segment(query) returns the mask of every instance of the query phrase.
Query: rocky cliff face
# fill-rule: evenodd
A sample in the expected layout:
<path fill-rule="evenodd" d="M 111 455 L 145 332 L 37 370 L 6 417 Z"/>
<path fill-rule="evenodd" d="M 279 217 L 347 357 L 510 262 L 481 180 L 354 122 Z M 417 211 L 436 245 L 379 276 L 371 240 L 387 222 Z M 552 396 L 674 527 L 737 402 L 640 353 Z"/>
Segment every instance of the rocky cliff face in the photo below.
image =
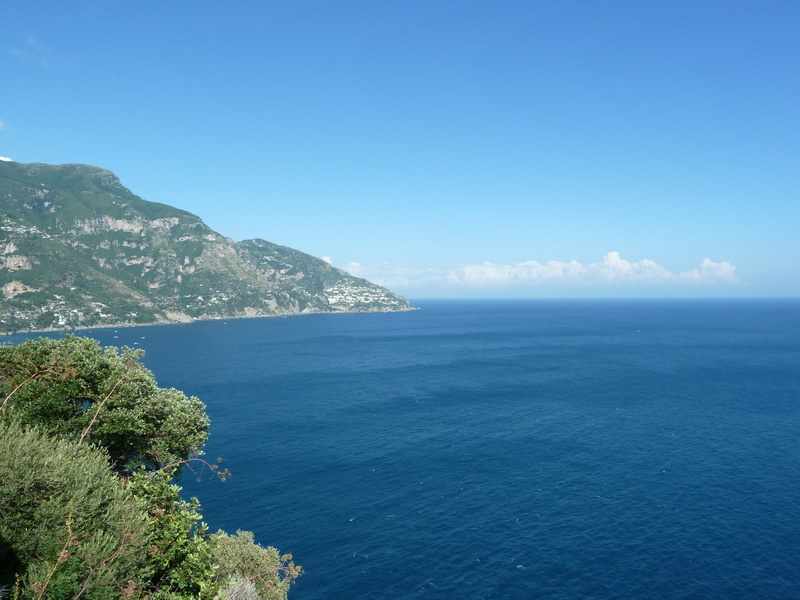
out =
<path fill-rule="evenodd" d="M 100 326 L 130 323 L 180 322 L 203 319 L 346 311 L 393 311 L 413 308 L 408 301 L 386 289 L 346 273 L 309 254 L 258 239 L 237 243 L 210 230 L 198 216 L 172 207 L 143 200 L 122 185 L 112 172 L 87 165 L 52 165 L 0 162 L 0 331 Z"/>

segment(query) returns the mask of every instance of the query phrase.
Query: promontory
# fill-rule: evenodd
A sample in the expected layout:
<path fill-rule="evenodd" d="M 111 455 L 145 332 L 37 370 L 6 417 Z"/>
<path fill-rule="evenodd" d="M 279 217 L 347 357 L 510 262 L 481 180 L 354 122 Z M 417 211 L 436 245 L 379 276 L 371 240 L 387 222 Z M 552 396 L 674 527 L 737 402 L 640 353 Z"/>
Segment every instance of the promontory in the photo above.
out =
<path fill-rule="evenodd" d="M 301 314 L 305 313 L 397 311 L 413 309 L 408 300 L 380 286 L 353 276 L 307 253 L 259 239 L 236 242 L 210 229 L 198 216 L 167 205 L 144 200 L 127 189 L 112 172 L 98 167 L 77 164 L 53 165 L 0 161 L 0 332 L 176 322 L 211 319 Z"/>

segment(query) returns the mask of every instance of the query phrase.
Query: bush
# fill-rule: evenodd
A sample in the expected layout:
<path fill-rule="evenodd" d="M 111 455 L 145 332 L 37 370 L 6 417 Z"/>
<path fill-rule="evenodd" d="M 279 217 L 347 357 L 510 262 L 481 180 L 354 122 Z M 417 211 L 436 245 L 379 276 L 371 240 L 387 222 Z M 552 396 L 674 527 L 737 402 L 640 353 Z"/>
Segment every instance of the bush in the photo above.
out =
<path fill-rule="evenodd" d="M 252 583 L 257 593 L 257 597 L 263 600 L 284 600 L 291 584 L 302 573 L 302 567 L 293 564 L 291 555 L 280 555 L 277 549 L 270 547 L 265 548 L 255 543 L 253 532 L 238 530 L 234 536 L 219 530 L 215 535 L 214 558 L 218 568 L 216 575 L 217 580 L 232 598 L 245 598 L 251 596 L 250 586 L 244 585 L 245 581 Z"/>
<path fill-rule="evenodd" d="M 213 580 L 214 566 L 212 562 L 212 550 L 213 540 L 207 536 L 207 526 L 203 523 L 198 500 L 194 497 L 188 502 L 179 497 L 180 487 L 171 483 L 170 475 L 164 471 L 150 472 L 142 470 L 135 473 L 130 481 L 131 489 L 142 507 L 152 517 L 147 532 L 147 539 L 150 546 L 150 560 L 148 576 L 151 590 L 156 592 L 156 598 L 211 598 L 217 589 Z"/>
<path fill-rule="evenodd" d="M 117 469 L 123 472 L 133 461 L 142 461 L 154 468 L 176 464 L 200 450 L 207 437 L 208 421 L 203 404 L 196 397 L 189 398 L 179 390 L 159 388 L 152 373 L 139 362 L 144 352 L 130 349 L 103 348 L 93 339 L 69 336 L 61 340 L 41 338 L 15 346 L 0 347 L 0 417 L 55 434 L 87 440 L 105 447 Z"/>
<path fill-rule="evenodd" d="M 253 582 L 245 578 L 232 578 L 227 586 L 221 589 L 217 597 L 220 600 L 262 600 Z"/>
<path fill-rule="evenodd" d="M 222 532 L 209 537 L 197 499 L 183 500 L 171 478 L 190 455 L 199 451 L 207 436 L 208 420 L 201 402 L 173 389 L 158 388 L 152 373 L 139 362 L 142 352 L 129 349 L 101 348 L 95 340 L 68 336 L 61 341 L 42 338 L 15 346 L 0 346 L 0 598 L 13 594 L 15 600 L 69 599 L 100 600 L 117 597 L 157 600 L 210 600 L 214 598 L 284 600 L 290 585 L 302 571 L 289 556 L 254 543 L 252 533 L 239 531 L 234 537 Z"/>
<path fill-rule="evenodd" d="M 101 449 L 87 445 L 77 447 L 73 441 L 53 437 L 12 424 L 0 425 L 0 545 L 6 558 L 0 562 L 0 584 L 11 585 L 15 583 L 15 573 L 21 576 L 20 598 L 35 597 L 43 587 L 52 598 L 74 597 L 87 584 L 83 597 L 100 599 L 118 596 L 121 587 L 127 585 L 133 574 L 140 572 L 145 561 L 147 515 L 137 504 L 124 482 L 114 475 L 108 464 L 108 454 Z M 142 586 L 144 581 L 134 579 L 134 585 Z"/>

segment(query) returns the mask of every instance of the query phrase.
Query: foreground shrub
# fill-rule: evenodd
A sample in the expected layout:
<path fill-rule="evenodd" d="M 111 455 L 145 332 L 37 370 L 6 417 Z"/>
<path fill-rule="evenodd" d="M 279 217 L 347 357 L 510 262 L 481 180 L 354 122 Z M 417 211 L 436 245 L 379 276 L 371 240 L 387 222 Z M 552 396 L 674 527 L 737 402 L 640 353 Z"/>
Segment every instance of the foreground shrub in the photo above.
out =
<path fill-rule="evenodd" d="M 0 424 L 0 580 L 0 584 L 15 585 L 15 573 L 20 576 L 21 589 L 16 590 L 21 598 L 33 597 L 72 598 L 82 590 L 83 599 L 119 597 L 122 587 L 141 587 L 144 583 L 139 576 L 147 559 L 145 551 L 147 515 L 138 505 L 124 482 L 114 475 L 109 466 L 107 451 L 88 445 L 76 446 L 74 442 L 51 436 L 13 424 Z"/>
<path fill-rule="evenodd" d="M 213 539 L 207 536 L 207 528 L 199 512 L 200 506 L 196 497 L 187 502 L 180 497 L 180 487 L 172 483 L 168 472 L 150 472 L 141 470 L 136 472 L 130 480 L 131 490 L 143 508 L 151 517 L 147 532 L 147 540 L 149 544 L 149 570 L 150 590 L 158 593 L 157 597 L 172 598 L 211 598 L 218 587 L 213 580 L 214 566 L 212 560 Z"/>
<path fill-rule="evenodd" d="M 42 338 L 27 341 L 17 346 L 0 346 L 0 419 L 10 420 L 48 432 L 94 443 L 106 448 L 114 465 L 122 472 L 132 462 L 141 461 L 155 468 L 178 463 L 200 450 L 206 439 L 209 424 L 204 405 L 196 398 L 190 398 L 178 390 L 160 388 L 151 372 L 141 364 L 142 350 L 102 348 L 95 339 L 68 336 L 61 340 Z"/>
<path fill-rule="evenodd" d="M 221 589 L 217 598 L 220 600 L 262 600 L 254 584 L 249 579 L 239 578 L 233 578 L 225 588 Z"/>
<path fill-rule="evenodd" d="M 7 595 L 17 600 L 104 600 L 108 598 L 131 598 L 143 600 L 209 600 L 213 598 L 283 600 L 290 585 L 302 571 L 289 556 L 255 544 L 250 532 L 208 534 L 197 499 L 183 500 L 171 478 L 190 455 L 199 451 L 207 436 L 208 421 L 203 404 L 177 390 L 158 388 L 152 373 L 139 362 L 142 352 L 129 349 L 101 348 L 95 340 L 68 336 L 62 340 L 41 339 L 14 346 L 0 346 L 0 599 Z M 225 475 L 209 465 L 223 480 Z"/>
<path fill-rule="evenodd" d="M 256 598 L 263 600 L 285 600 L 290 585 L 301 574 L 302 568 L 294 564 L 291 555 L 280 555 L 277 549 L 270 547 L 265 548 L 255 543 L 253 532 L 238 530 L 234 536 L 219 530 L 214 537 L 214 558 L 218 568 L 216 578 L 224 587 L 223 598 L 228 597 L 238 600 L 252 597 L 253 589 L 257 594 Z"/>

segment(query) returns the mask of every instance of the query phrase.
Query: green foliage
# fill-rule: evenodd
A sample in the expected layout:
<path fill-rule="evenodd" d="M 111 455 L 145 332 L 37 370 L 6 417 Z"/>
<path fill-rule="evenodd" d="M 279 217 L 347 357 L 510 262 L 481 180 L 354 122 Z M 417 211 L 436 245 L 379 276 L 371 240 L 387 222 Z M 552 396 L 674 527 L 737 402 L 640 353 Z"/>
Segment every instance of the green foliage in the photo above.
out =
<path fill-rule="evenodd" d="M 48 596 L 55 598 L 71 597 L 86 584 L 85 598 L 108 598 L 119 594 L 119 586 L 131 579 L 136 583 L 136 573 L 141 573 L 145 558 L 147 513 L 140 508 L 125 484 L 110 471 L 107 452 L 89 445 L 76 446 L 74 442 L 9 423 L 0 426 L 0 538 L 6 560 L 0 561 L 0 584 L 11 585 L 15 583 L 15 573 L 20 575 L 20 598 L 37 597 L 35 592 L 47 584 Z"/>
<path fill-rule="evenodd" d="M 199 450 L 207 437 L 208 420 L 201 402 L 174 389 L 159 388 L 152 373 L 139 362 L 143 351 L 129 349 L 101 348 L 95 340 L 68 335 L 62 340 L 42 338 L 14 346 L 0 347 L 0 393 L 4 399 L 0 417 L 50 432 L 96 443 L 106 448 L 118 469 L 124 469 L 131 461 L 139 460 L 158 467 L 176 464 Z"/>
<path fill-rule="evenodd" d="M 70 336 L 62 340 L 40 339 L 13 346 L 0 346 L 0 591 L 11 586 L 17 600 L 136 598 L 143 600 L 210 600 L 214 598 L 284 600 L 289 587 L 301 571 L 289 555 L 280 556 L 275 549 L 258 546 L 249 532 L 208 534 L 197 499 L 183 500 L 171 477 L 190 454 L 198 451 L 206 437 L 208 422 L 202 403 L 176 390 L 158 388 L 152 373 L 140 364 L 141 350 L 101 348 L 95 340 Z M 224 481 L 225 473 L 212 468 Z"/>
<path fill-rule="evenodd" d="M 171 483 L 169 475 L 163 471 L 151 472 L 140 470 L 133 475 L 130 481 L 131 490 L 152 519 L 147 532 L 150 546 L 150 578 L 156 598 L 210 598 L 216 588 L 213 584 L 212 541 L 207 535 L 207 526 L 201 520 L 199 500 L 193 498 L 187 502 L 179 497 L 180 487 Z"/>
<path fill-rule="evenodd" d="M 290 554 L 280 555 L 277 549 L 270 547 L 265 548 L 255 543 L 253 532 L 238 530 L 234 536 L 219 530 L 215 535 L 214 558 L 218 566 L 216 576 L 217 580 L 228 593 L 235 598 L 250 596 L 253 587 L 261 600 L 285 600 L 290 586 L 302 572 L 302 567 L 295 565 Z"/>

